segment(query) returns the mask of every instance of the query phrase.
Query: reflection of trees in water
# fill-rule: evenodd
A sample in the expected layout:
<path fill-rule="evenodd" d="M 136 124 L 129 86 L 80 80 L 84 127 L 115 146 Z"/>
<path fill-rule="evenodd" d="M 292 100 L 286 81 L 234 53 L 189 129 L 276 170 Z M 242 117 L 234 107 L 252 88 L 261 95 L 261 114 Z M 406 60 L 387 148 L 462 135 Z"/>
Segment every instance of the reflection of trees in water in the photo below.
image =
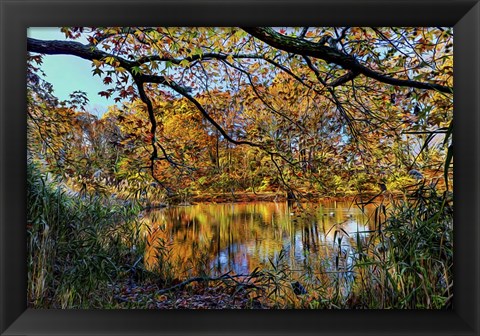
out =
<path fill-rule="evenodd" d="M 237 273 L 251 272 L 255 267 L 261 267 L 268 264 L 270 259 L 275 260 L 282 249 L 287 253 L 288 262 L 292 268 L 304 268 L 313 263 L 320 263 L 321 256 L 330 258 L 333 252 L 334 238 L 343 237 L 342 244 L 349 246 L 355 242 L 355 236 L 349 234 L 357 230 L 357 222 L 365 222 L 365 217 L 355 209 L 336 207 L 334 216 L 323 215 L 333 210 L 327 206 L 320 207 L 307 216 L 292 216 L 288 207 L 283 203 L 258 202 L 241 204 L 203 204 L 187 207 L 181 207 L 152 211 L 144 217 L 151 231 L 147 236 L 149 247 L 146 257 L 146 263 L 151 265 L 155 264 L 155 249 L 158 245 L 159 239 L 170 243 L 170 261 L 177 267 L 180 274 L 189 273 L 198 273 L 198 270 L 224 272 L 231 270 Z M 359 231 L 366 229 L 362 226 Z"/>

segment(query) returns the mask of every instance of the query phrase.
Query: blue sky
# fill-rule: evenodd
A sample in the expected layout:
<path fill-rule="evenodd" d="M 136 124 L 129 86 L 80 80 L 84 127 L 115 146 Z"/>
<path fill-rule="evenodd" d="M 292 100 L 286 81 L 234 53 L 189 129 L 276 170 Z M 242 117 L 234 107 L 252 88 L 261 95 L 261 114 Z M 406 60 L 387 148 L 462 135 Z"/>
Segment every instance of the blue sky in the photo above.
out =
<path fill-rule="evenodd" d="M 73 91 L 80 90 L 86 92 L 90 103 L 87 107 L 87 111 L 98 116 L 102 115 L 106 110 L 108 106 L 115 104 L 113 99 L 107 99 L 98 95 L 98 91 L 104 91 L 107 87 L 103 83 L 99 76 L 93 77 L 92 72 L 91 62 L 74 56 L 64 55 L 45 55 L 42 69 L 46 75 L 46 80 L 53 84 L 54 89 L 54 93 L 60 100 L 66 100 Z M 60 32 L 60 28 L 52 28 L 43 27 L 39 28 L 28 28 L 28 37 L 45 40 L 66 40 L 64 34 Z M 85 39 L 79 39 L 78 42 L 87 43 Z"/>

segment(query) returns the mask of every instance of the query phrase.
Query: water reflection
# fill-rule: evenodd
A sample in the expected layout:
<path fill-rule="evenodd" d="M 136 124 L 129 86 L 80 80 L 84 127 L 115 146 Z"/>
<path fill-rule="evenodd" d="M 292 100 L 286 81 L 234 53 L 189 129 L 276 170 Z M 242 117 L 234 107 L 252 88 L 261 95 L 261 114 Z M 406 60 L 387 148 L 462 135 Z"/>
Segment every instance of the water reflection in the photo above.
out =
<path fill-rule="evenodd" d="M 147 235 L 149 246 L 145 258 L 148 267 L 155 267 L 160 246 L 169 250 L 169 262 L 174 269 L 177 277 L 191 276 L 200 273 L 215 274 L 230 271 L 239 274 L 246 274 L 258 267 L 269 267 L 270 261 L 275 262 L 283 250 L 286 257 L 286 261 L 292 270 L 305 272 L 306 268 L 327 271 L 345 270 L 350 267 L 352 248 L 359 240 L 365 240 L 368 236 L 368 215 L 350 204 L 337 202 L 318 204 L 303 204 L 306 211 L 296 212 L 285 203 L 265 202 L 228 204 L 201 204 L 185 207 L 169 208 L 147 212 L 143 218 L 147 224 Z M 344 255 L 344 264 L 339 264 L 337 255 Z"/>

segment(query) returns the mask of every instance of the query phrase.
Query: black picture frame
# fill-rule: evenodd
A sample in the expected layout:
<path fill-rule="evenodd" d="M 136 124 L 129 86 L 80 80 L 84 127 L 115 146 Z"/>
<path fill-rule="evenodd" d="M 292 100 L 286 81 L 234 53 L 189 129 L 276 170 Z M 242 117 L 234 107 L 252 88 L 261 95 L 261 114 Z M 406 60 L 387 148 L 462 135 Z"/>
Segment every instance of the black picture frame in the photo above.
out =
<path fill-rule="evenodd" d="M 463 0 L 392 1 L 362 0 L 355 1 L 233 0 L 122 1 L 0 0 L 0 21 L 1 81 L 0 146 L 1 150 L 0 201 L 1 220 L 0 233 L 0 334 L 6 335 L 271 335 L 479 335 L 480 255 L 479 214 L 479 169 L 480 7 L 479 1 Z M 454 129 L 453 138 L 455 158 L 454 182 L 455 214 L 454 297 L 453 310 L 437 311 L 391 311 L 377 310 L 359 311 L 307 310 L 265 311 L 243 311 L 221 310 L 216 311 L 68 310 L 40 310 L 26 309 L 26 134 L 26 31 L 28 27 L 57 26 L 231 26 L 240 25 L 252 26 L 454 26 Z"/>

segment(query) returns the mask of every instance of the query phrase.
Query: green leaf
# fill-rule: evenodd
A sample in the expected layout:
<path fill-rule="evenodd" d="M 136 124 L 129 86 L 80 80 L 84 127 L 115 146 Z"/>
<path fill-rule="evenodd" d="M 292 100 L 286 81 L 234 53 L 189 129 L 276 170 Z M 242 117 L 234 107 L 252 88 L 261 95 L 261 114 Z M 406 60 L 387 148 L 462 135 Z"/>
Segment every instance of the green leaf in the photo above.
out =
<path fill-rule="evenodd" d="M 141 70 L 139 66 L 135 66 L 131 68 L 131 70 L 132 74 L 137 75 L 141 73 Z"/>
<path fill-rule="evenodd" d="M 97 68 L 93 70 L 92 69 L 93 75 L 93 76 L 97 75 L 101 76 L 102 73 L 103 75 L 103 71 L 101 69 Z"/>

